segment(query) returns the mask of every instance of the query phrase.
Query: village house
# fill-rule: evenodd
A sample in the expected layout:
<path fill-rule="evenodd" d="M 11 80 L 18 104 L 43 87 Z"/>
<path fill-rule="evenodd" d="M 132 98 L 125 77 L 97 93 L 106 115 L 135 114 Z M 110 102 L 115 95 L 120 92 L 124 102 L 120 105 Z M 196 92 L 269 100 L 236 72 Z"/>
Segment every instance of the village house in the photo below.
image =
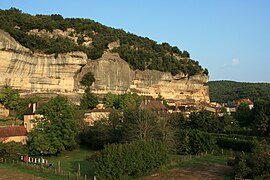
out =
<path fill-rule="evenodd" d="M 0 127 L 0 142 L 5 143 L 14 141 L 15 142 L 20 142 L 24 144 L 26 144 L 27 138 L 27 132 L 25 127 L 23 126 L 7 126 L 5 127 Z"/>
<path fill-rule="evenodd" d="M 27 132 L 31 131 L 31 129 L 33 129 L 36 124 L 34 121 L 36 119 L 44 118 L 43 117 L 43 115 L 37 114 L 35 113 L 37 108 L 38 104 L 37 102 L 33 103 L 30 103 L 27 110 L 26 111 L 24 115 L 24 127 L 26 128 Z"/>
<path fill-rule="evenodd" d="M 141 109 L 145 109 L 150 110 L 157 113 L 166 113 L 168 112 L 166 107 L 164 105 L 162 101 L 156 100 L 151 100 L 147 99 L 143 101 L 142 101 L 139 107 Z"/>
<path fill-rule="evenodd" d="M 102 119 L 107 120 L 109 119 L 110 110 L 112 109 L 95 109 L 91 110 L 91 111 L 84 114 L 84 120 L 89 126 L 93 126 L 94 122 Z"/>
<path fill-rule="evenodd" d="M 9 116 L 9 110 L 4 107 L 4 105 L 0 104 L 0 117 L 5 118 Z"/>
<path fill-rule="evenodd" d="M 250 110 L 251 109 L 252 109 L 254 104 L 253 103 L 250 99 L 240 99 L 235 101 L 235 105 L 238 107 L 241 103 L 244 103 L 248 105 Z"/>

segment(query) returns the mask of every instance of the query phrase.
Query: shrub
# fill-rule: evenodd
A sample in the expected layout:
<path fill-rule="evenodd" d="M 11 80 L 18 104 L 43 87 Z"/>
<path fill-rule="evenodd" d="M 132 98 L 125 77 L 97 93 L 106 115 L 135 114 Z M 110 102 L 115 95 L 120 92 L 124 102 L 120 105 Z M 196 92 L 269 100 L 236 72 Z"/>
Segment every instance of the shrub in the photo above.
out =
<path fill-rule="evenodd" d="M 253 140 L 247 140 L 231 138 L 219 137 L 220 138 L 216 138 L 217 142 L 217 145 L 221 148 L 233 149 L 234 150 L 248 152 L 253 152 L 253 150 L 257 147 L 257 143 Z"/>
<path fill-rule="evenodd" d="M 96 172 L 97 176 L 102 179 L 119 179 L 128 176 L 135 176 L 140 175 L 151 172 L 167 162 L 168 158 L 168 152 L 164 144 L 160 142 L 156 141 L 133 141 L 135 142 L 124 144 L 112 144 L 105 147 L 105 149 L 101 151 L 101 156 L 97 159 Z"/>
<path fill-rule="evenodd" d="M 180 136 L 180 140 L 179 153 L 182 154 L 196 154 L 208 151 L 211 151 L 216 148 L 216 143 L 215 139 L 211 134 L 203 132 L 196 130 L 190 130 L 188 131 L 181 131 Z"/>

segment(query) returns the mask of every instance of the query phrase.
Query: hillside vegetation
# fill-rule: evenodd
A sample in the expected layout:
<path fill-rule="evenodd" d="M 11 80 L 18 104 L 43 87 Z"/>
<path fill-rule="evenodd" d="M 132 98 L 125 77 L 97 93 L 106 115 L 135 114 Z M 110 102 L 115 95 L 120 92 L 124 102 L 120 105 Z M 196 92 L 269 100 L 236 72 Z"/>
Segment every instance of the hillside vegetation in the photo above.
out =
<path fill-rule="evenodd" d="M 249 83 L 245 82 L 225 81 L 208 81 L 210 97 L 211 101 L 220 102 L 226 102 L 244 98 L 248 98 L 252 100 L 252 101 L 259 100 L 263 100 L 270 101 L 270 84 L 268 83 Z"/>
<path fill-rule="evenodd" d="M 49 54 L 55 53 L 55 54 L 73 51 L 82 51 L 86 53 L 91 60 L 99 58 L 108 47 L 108 43 L 119 41 L 121 45 L 112 51 L 118 52 L 121 57 L 134 69 L 144 70 L 147 69 L 154 69 L 156 70 L 170 72 L 174 75 L 182 73 L 191 76 L 203 72 L 208 75 L 207 69 L 203 69 L 198 62 L 190 59 L 190 54 L 186 51 L 180 51 L 177 47 L 173 47 L 166 43 L 159 44 L 156 42 L 146 37 L 142 37 L 123 31 L 125 30 L 111 28 L 89 19 L 77 18 L 64 18 L 60 15 L 56 14 L 48 15 L 37 15 L 33 16 L 29 14 L 23 13 L 19 10 L 14 8 L 7 10 L 0 10 L 0 28 L 6 31 L 20 43 L 34 52 L 41 52 Z M 35 29 L 41 31 L 52 32 L 56 29 L 67 31 L 69 27 L 75 30 L 75 31 L 70 32 L 68 36 L 74 38 L 70 38 L 63 36 L 42 36 L 28 32 Z"/>

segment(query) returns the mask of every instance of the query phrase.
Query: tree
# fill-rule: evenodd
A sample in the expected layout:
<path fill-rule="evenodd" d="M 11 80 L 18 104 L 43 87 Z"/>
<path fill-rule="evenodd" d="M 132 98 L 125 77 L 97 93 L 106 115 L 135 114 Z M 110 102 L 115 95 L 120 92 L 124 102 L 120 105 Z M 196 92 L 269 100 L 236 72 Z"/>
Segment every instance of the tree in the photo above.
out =
<path fill-rule="evenodd" d="M 87 87 L 88 90 L 90 87 L 95 81 L 94 74 L 93 76 L 92 72 L 89 72 L 85 74 L 82 78 L 80 82 L 83 86 Z"/>
<path fill-rule="evenodd" d="M 104 103 L 107 108 L 113 108 L 114 107 L 114 103 L 117 98 L 117 95 L 113 94 L 110 92 L 108 92 L 105 96 L 103 100 Z"/>
<path fill-rule="evenodd" d="M 245 154 L 243 153 L 238 157 L 237 162 L 234 168 L 236 176 L 237 176 L 241 178 L 245 178 L 251 171 L 251 169 L 247 166 Z"/>
<path fill-rule="evenodd" d="M 88 90 L 89 91 L 86 91 L 81 99 L 80 106 L 81 108 L 86 110 L 88 109 L 92 109 L 96 107 L 99 102 L 98 99 L 99 98 L 94 95 Z"/>
<path fill-rule="evenodd" d="M 269 118 L 266 114 L 265 112 L 261 111 L 259 113 L 255 115 L 255 129 L 256 127 L 255 131 L 260 135 L 265 135 L 267 134 L 267 130 L 269 125 Z"/>
<path fill-rule="evenodd" d="M 241 103 L 238 107 L 234 115 L 235 118 L 238 122 L 241 127 L 248 127 L 252 125 L 253 116 L 252 112 L 249 107 L 246 103 Z"/>
<path fill-rule="evenodd" d="M 29 133 L 30 139 L 29 144 L 29 148 L 32 153 L 37 154 L 43 153 L 45 152 L 49 154 L 56 154 L 64 150 L 69 150 L 73 149 L 78 145 L 77 138 L 80 129 L 78 121 L 74 120 L 74 105 L 65 97 L 57 96 L 49 100 L 51 101 L 44 105 L 36 112 L 45 115 L 45 120 L 39 120 L 37 126 Z"/>
<path fill-rule="evenodd" d="M 128 109 L 124 112 L 123 125 L 122 123 L 123 131 L 124 135 L 123 135 L 126 141 L 141 140 L 148 140 L 152 139 L 159 138 L 158 134 L 159 130 L 157 126 L 157 115 L 152 112 L 148 110 L 132 109 Z"/>
<path fill-rule="evenodd" d="M 166 116 L 158 116 L 157 119 L 157 127 L 159 130 L 159 135 L 160 133 L 159 140 L 162 142 L 166 145 L 167 145 L 168 149 L 172 151 L 173 152 L 175 152 L 177 148 L 177 133 L 178 129 L 177 127 L 173 127 L 172 123 L 170 121 L 170 117 Z"/>
<path fill-rule="evenodd" d="M 19 101 L 20 96 L 18 90 L 15 90 L 10 87 L 11 86 L 5 85 L 1 91 L 0 94 L 0 103 L 4 105 L 7 109 L 14 110 L 16 109 Z"/>

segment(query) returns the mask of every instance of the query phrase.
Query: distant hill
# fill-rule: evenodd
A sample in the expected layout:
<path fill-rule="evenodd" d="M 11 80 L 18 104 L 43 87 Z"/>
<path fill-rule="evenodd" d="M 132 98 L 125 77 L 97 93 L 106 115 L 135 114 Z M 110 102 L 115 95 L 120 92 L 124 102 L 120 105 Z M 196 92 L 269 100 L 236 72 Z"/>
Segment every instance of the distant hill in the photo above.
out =
<path fill-rule="evenodd" d="M 184 74 L 190 76 L 201 73 L 208 74 L 208 71 L 200 66 L 198 61 L 190 60 L 190 55 L 186 50 L 182 51 L 177 48 L 165 43 L 160 44 L 146 37 L 141 37 L 131 33 L 128 33 L 123 30 L 108 27 L 89 19 L 77 18 L 63 18 L 60 14 L 44 15 L 37 15 L 33 16 L 22 12 L 14 7 L 8 10 L 0 10 L 0 28 L 7 32 L 21 44 L 34 52 L 41 52 L 47 54 L 55 54 L 68 52 L 73 51 L 82 51 L 86 53 L 89 59 L 93 60 L 101 57 L 104 51 L 109 48 L 115 52 L 119 53 L 120 57 L 128 63 L 132 69 L 140 69 L 138 70 L 152 69 L 166 72 L 170 72 L 174 75 L 183 73 Z"/>
<path fill-rule="evenodd" d="M 243 98 L 248 98 L 252 100 L 253 101 L 261 99 L 261 100 L 265 100 L 270 101 L 270 83 L 249 83 L 245 82 L 225 81 L 209 81 L 208 83 L 209 87 L 210 99 L 211 101 L 220 102 L 226 102 L 235 100 Z"/>

